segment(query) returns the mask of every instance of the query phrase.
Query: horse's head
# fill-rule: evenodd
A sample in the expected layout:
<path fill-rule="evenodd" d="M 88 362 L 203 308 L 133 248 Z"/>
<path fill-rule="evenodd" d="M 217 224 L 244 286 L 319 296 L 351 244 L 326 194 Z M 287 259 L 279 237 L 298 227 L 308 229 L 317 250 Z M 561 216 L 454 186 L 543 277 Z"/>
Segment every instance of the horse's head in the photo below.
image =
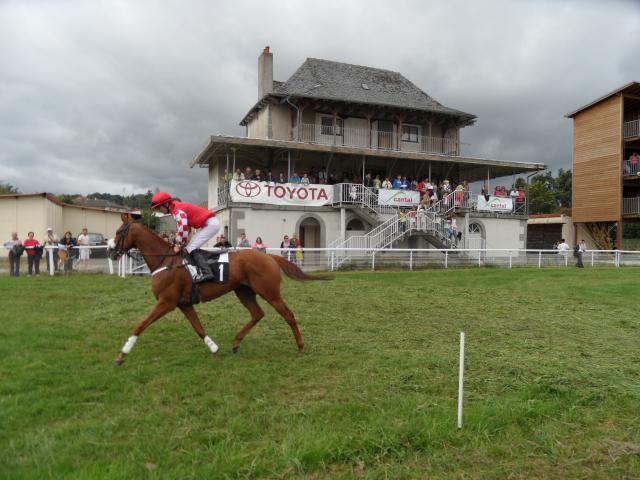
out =
<path fill-rule="evenodd" d="M 134 247 L 132 240 L 130 231 L 132 226 L 135 224 L 135 217 L 128 213 L 123 213 L 121 216 L 123 223 L 117 231 L 115 237 L 109 241 L 109 257 L 114 261 L 119 259 L 124 254 Z"/>

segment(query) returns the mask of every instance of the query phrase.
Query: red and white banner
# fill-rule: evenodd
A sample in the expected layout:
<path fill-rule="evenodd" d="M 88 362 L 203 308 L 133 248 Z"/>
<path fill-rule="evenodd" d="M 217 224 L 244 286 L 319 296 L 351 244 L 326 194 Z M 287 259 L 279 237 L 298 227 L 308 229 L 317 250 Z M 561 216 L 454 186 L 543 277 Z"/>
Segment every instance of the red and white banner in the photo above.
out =
<path fill-rule="evenodd" d="M 410 207 L 419 205 L 420 201 L 420 197 L 419 192 L 408 190 L 380 189 L 378 192 L 378 205 L 387 205 L 401 207 L 403 206 Z"/>
<path fill-rule="evenodd" d="M 513 212 L 513 199 L 510 197 L 505 197 L 489 196 L 489 199 L 487 200 L 484 195 L 479 195 L 477 202 L 477 210 L 480 211 L 507 212 Z"/>
<path fill-rule="evenodd" d="M 261 182 L 257 182 L 250 180 L 243 180 L 239 181 L 232 181 L 230 187 L 230 193 L 231 201 L 235 203 L 254 203 L 280 205 L 320 206 L 332 203 L 333 190 L 331 186 L 314 184 L 308 185 L 292 184 L 290 183 L 284 184 Z"/>

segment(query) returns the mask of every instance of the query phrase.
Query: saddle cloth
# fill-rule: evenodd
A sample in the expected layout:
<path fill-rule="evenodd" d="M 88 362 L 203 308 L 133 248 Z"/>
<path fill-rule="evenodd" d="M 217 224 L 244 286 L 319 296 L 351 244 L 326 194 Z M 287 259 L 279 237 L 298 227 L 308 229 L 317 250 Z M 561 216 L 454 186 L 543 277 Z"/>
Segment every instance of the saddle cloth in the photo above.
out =
<path fill-rule="evenodd" d="M 229 255 L 228 251 L 209 252 L 205 250 L 205 256 L 215 278 L 209 282 L 222 283 L 226 283 L 229 279 Z M 185 258 L 183 261 L 187 270 L 188 270 L 193 279 L 195 279 L 199 273 L 197 267 L 190 261 Z"/>

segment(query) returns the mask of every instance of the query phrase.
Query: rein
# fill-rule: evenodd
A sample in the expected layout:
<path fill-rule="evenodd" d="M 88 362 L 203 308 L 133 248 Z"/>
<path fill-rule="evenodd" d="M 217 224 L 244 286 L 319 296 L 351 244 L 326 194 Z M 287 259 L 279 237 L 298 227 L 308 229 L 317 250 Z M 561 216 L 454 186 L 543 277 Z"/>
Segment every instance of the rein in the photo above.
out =
<path fill-rule="evenodd" d="M 166 253 L 144 253 L 139 250 L 143 257 L 150 256 L 160 256 L 162 257 L 153 269 L 149 267 L 152 272 L 152 276 L 166 269 L 180 268 L 185 266 L 182 264 L 173 266 L 166 266 L 162 268 L 161 267 L 167 257 L 173 257 L 180 256 L 180 252 L 178 253 L 173 252 L 172 250 Z M 132 256 L 129 252 L 131 248 L 124 250 L 124 243 L 129 234 L 129 230 L 134 222 L 129 222 L 122 226 L 116 233 L 118 240 L 115 247 L 116 253 L 121 256 L 125 254 L 130 257 Z"/>

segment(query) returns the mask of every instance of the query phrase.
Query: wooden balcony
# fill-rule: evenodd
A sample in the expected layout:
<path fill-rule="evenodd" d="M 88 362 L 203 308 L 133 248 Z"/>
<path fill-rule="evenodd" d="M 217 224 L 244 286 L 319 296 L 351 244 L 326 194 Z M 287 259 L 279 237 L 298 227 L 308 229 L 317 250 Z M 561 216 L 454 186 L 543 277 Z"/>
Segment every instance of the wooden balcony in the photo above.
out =
<path fill-rule="evenodd" d="M 302 124 L 299 133 L 297 128 L 294 128 L 293 135 L 294 141 L 305 143 L 358 147 L 379 150 L 412 152 L 419 153 L 439 154 L 455 156 L 460 155 L 460 143 L 458 139 L 446 137 L 432 137 L 414 134 L 401 133 L 372 129 L 364 129 L 336 127 L 318 124 Z"/>

